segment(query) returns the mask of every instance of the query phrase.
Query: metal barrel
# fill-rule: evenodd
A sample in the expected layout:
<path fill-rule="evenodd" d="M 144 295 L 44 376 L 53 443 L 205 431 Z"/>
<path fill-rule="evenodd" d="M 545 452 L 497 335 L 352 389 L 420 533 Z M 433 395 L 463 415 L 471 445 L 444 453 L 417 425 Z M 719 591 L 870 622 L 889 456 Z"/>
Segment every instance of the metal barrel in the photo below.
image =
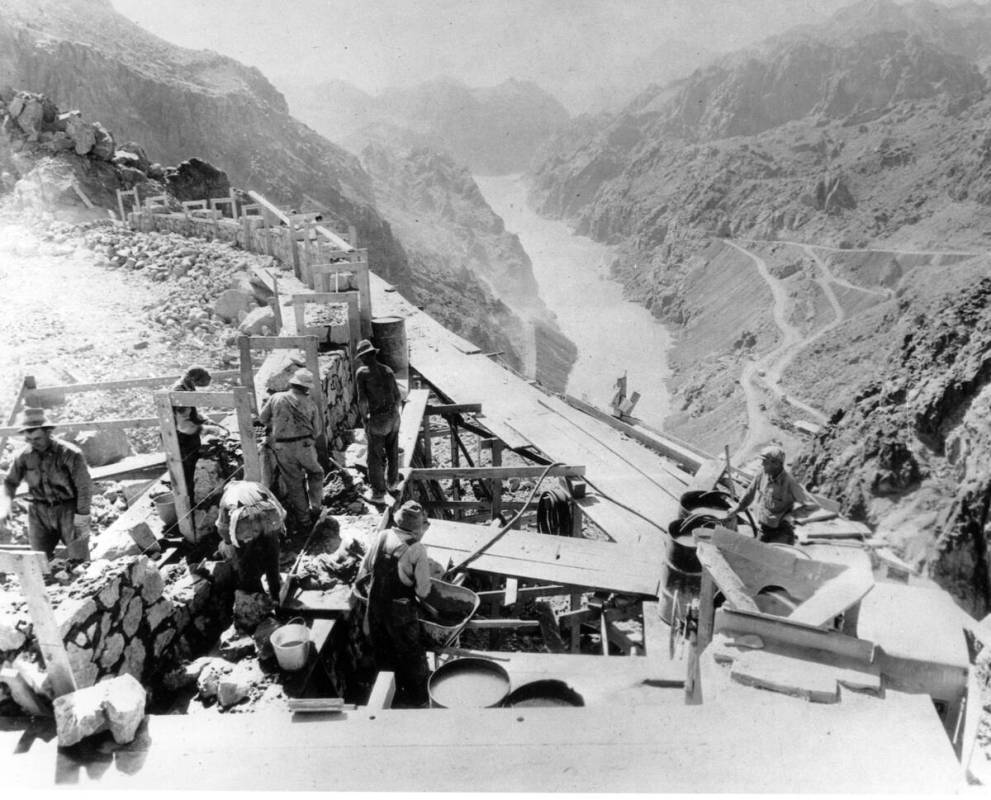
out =
<path fill-rule="evenodd" d="M 407 340 L 405 328 L 405 319 L 397 317 L 381 317 L 372 319 L 372 334 L 374 342 L 379 349 L 378 360 L 391 368 L 399 380 L 409 380 L 409 360 Z"/>
<path fill-rule="evenodd" d="M 684 520 L 678 519 L 668 524 L 668 539 L 660 579 L 661 590 L 659 600 L 659 610 L 661 618 L 668 624 L 672 624 L 673 599 L 677 591 L 681 603 L 686 603 L 700 593 L 702 568 L 697 555 L 697 543 L 690 526 L 685 526 Z"/>

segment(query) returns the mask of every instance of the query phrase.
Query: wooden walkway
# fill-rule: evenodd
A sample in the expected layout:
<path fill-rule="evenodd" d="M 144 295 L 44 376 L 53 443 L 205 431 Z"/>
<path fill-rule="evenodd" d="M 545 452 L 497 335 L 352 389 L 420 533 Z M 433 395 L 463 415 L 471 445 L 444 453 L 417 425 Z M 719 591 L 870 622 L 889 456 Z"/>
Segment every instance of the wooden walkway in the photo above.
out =
<path fill-rule="evenodd" d="M 471 569 L 546 583 L 601 590 L 657 598 L 664 559 L 662 547 L 621 545 L 587 539 L 545 535 L 520 531 L 509 531 L 488 550 L 470 565 Z M 428 546 L 431 558 L 446 567 L 449 562 L 456 564 L 486 543 L 498 532 L 495 528 L 451 521 L 433 520 L 422 541 Z"/>
<path fill-rule="evenodd" d="M 652 699 L 581 708 L 500 708 L 480 710 L 356 710 L 333 715 L 289 715 L 284 708 L 254 715 L 220 714 L 211 709 L 200 715 L 149 716 L 131 745 L 101 749 L 99 743 L 59 751 L 52 731 L 23 720 L 0 720 L 0 769 L 6 785 L 15 789 L 63 789 L 333 791 L 426 791 L 834 793 L 856 792 L 946 794 L 964 789 L 963 775 L 928 697 L 888 691 L 886 699 L 852 694 L 839 704 L 823 705 L 745 688 L 716 705 L 685 706 L 681 690 L 643 688 Z"/>
<path fill-rule="evenodd" d="M 371 291 L 376 315 L 405 317 L 411 364 L 423 377 L 455 403 L 482 403 L 481 422 L 512 449 L 533 448 L 561 463 L 585 466 L 589 495 L 581 504 L 588 517 L 616 542 L 633 545 L 661 545 L 667 524 L 678 516 L 679 500 L 691 477 L 671 461 L 656 454 L 605 423 L 591 417 L 540 390 L 481 354 L 474 346 L 454 334 L 394 292 L 379 277 L 372 275 Z"/>

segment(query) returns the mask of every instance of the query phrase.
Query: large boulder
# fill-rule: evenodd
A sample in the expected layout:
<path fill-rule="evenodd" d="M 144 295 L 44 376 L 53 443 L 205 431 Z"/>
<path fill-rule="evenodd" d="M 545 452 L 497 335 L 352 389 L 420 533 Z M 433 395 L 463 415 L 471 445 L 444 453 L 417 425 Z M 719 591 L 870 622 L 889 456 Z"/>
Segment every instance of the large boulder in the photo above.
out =
<path fill-rule="evenodd" d="M 59 116 L 60 126 L 64 124 L 64 130 L 73 141 L 76 154 L 81 155 L 86 155 L 92 150 L 96 143 L 96 135 L 92 125 L 84 120 L 79 111 L 71 111 Z"/>
<path fill-rule="evenodd" d="M 89 466 L 94 467 L 115 463 L 134 454 L 132 447 L 125 432 L 119 429 L 106 430 L 77 431 L 66 434 L 65 439 L 74 443 L 81 449 Z"/>
<path fill-rule="evenodd" d="M 114 157 L 116 150 L 115 140 L 111 134 L 101 123 L 97 122 L 92 124 L 95 140 L 91 155 L 95 158 L 105 161 L 111 161 Z"/>
<path fill-rule="evenodd" d="M 140 683 L 130 674 L 126 674 L 56 698 L 54 705 L 58 741 L 61 746 L 70 746 L 93 734 L 109 729 L 117 743 L 126 744 L 133 740 L 145 714 L 146 692 Z"/>
<path fill-rule="evenodd" d="M 251 311 L 258 307 L 254 294 L 250 289 L 246 290 L 242 288 L 232 288 L 226 290 L 219 295 L 213 304 L 213 313 L 218 317 L 226 322 L 239 322 L 247 317 Z"/>
<path fill-rule="evenodd" d="M 251 336 L 266 335 L 275 335 L 276 322 L 274 313 L 270 307 L 261 307 L 259 306 L 249 311 L 246 316 L 242 319 L 238 327 L 240 333 Z"/>
<path fill-rule="evenodd" d="M 150 161 L 144 148 L 136 142 L 129 141 L 119 145 L 113 157 L 114 163 L 120 166 L 124 166 L 136 169 L 144 173 L 147 173 L 151 165 Z"/>
<path fill-rule="evenodd" d="M 198 158 L 192 158 L 166 170 L 166 183 L 169 193 L 180 201 L 204 200 L 230 196 L 230 184 L 227 174 L 209 163 Z"/>

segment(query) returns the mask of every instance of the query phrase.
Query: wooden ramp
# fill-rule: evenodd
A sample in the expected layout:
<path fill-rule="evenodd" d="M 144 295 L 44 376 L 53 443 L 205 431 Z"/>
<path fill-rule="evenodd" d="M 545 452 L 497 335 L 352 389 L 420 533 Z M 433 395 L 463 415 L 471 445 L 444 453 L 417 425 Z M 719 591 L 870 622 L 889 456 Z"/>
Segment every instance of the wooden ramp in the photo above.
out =
<path fill-rule="evenodd" d="M 680 497 L 691 477 L 672 461 L 657 454 L 603 422 L 588 415 L 543 392 L 481 354 L 461 339 L 393 292 L 386 291 L 387 284 L 372 275 L 372 295 L 377 313 L 405 317 L 411 364 L 422 376 L 456 403 L 482 403 L 482 423 L 513 449 L 532 447 L 561 463 L 585 465 L 589 493 L 581 505 L 588 517 L 616 542 L 637 545 L 660 544 L 668 523 L 677 517 Z"/>
<path fill-rule="evenodd" d="M 652 598 L 657 597 L 663 562 L 663 547 L 636 547 L 592 540 L 510 530 L 487 551 L 470 564 L 470 569 L 552 584 L 597 589 Z M 433 520 L 422 542 L 427 546 L 429 556 L 446 568 L 449 563 L 456 564 L 486 543 L 498 532 L 496 528 L 442 520 Z"/>
<path fill-rule="evenodd" d="M 889 692 L 885 700 L 859 695 L 840 705 L 824 706 L 742 687 L 747 697 L 717 705 L 621 704 L 581 708 L 502 708 L 479 710 L 358 710 L 329 715 L 288 713 L 284 710 L 249 715 L 211 713 L 148 717 L 134 742 L 124 747 L 85 745 L 59 751 L 51 727 L 29 729 L 25 720 L 0 722 L 0 769 L 6 785 L 16 789 L 57 788 L 109 790 L 420 791 L 839 793 L 858 792 L 944 794 L 963 789 L 962 773 L 928 698 Z"/>

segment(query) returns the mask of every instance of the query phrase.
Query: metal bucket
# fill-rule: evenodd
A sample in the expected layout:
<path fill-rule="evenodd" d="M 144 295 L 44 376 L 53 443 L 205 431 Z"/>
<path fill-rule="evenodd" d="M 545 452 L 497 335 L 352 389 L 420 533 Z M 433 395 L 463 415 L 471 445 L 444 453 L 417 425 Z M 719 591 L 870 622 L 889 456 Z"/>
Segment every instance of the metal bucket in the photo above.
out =
<path fill-rule="evenodd" d="M 431 676 L 428 683 L 428 690 L 432 707 L 456 709 L 497 707 L 502 704 L 510 689 L 510 682 L 508 674 L 504 668 L 492 661 L 480 658 L 460 658 L 443 664 Z"/>
<path fill-rule="evenodd" d="M 372 319 L 372 338 L 379 349 L 378 360 L 391 368 L 399 380 L 408 380 L 409 374 L 409 360 L 407 340 L 405 328 L 405 319 L 397 317 L 381 317 Z"/>
<path fill-rule="evenodd" d="M 305 624 L 293 622 L 278 628 L 271 634 L 270 641 L 279 665 L 283 670 L 292 671 L 301 669 L 306 664 L 309 648 L 309 630 Z"/>
<path fill-rule="evenodd" d="M 585 705 L 582 696 L 561 680 L 546 679 L 531 682 L 523 685 L 511 692 L 504 701 L 505 707 L 581 707 Z"/>
<path fill-rule="evenodd" d="M 728 493 L 718 490 L 693 490 L 681 494 L 680 502 L 679 518 L 683 519 L 694 513 L 706 513 L 712 515 L 724 515 L 732 506 L 734 501 Z"/>
<path fill-rule="evenodd" d="M 432 617 L 427 610 L 421 607 L 420 616 L 420 629 L 432 642 L 442 647 L 447 646 L 465 626 L 480 606 L 480 598 L 476 593 L 464 587 L 448 583 L 432 578 L 431 591 L 425 602 L 439 613 L 440 617 Z"/>
<path fill-rule="evenodd" d="M 697 554 L 697 541 L 691 529 L 683 532 L 683 520 L 679 519 L 669 524 L 666 557 L 667 562 L 678 569 L 688 573 L 696 573 L 701 571 L 701 566 Z"/>
<path fill-rule="evenodd" d="M 178 523 L 178 518 L 175 506 L 174 494 L 171 492 L 167 492 L 153 498 L 154 505 L 159 516 L 167 528 L 174 526 Z"/>

